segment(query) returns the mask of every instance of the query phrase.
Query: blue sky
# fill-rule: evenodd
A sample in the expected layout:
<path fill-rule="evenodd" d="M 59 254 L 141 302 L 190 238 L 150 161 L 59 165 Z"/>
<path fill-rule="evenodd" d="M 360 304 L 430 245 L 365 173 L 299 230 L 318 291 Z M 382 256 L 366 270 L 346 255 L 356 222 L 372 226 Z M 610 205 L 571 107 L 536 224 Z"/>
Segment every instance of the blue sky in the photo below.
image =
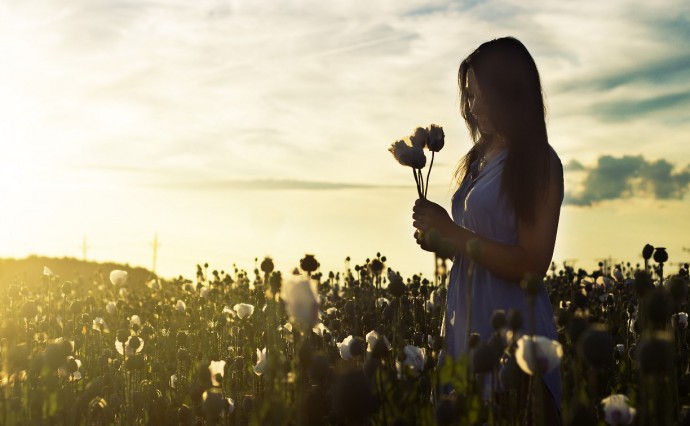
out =
<path fill-rule="evenodd" d="M 192 274 L 196 261 L 253 268 L 253 257 L 274 256 L 279 267 L 291 269 L 304 253 L 315 253 L 326 268 L 340 268 L 346 255 L 359 262 L 379 251 L 388 256 L 390 266 L 407 273 L 430 269 L 428 256 L 418 252 L 411 238 L 410 208 L 415 192 L 409 172 L 397 166 L 386 150 L 391 142 L 406 135 L 419 125 L 440 124 L 446 130 L 447 144 L 435 161 L 430 197 L 447 207 L 452 191 L 451 172 L 471 143 L 458 111 L 456 74 L 460 61 L 484 40 L 507 35 L 518 37 L 532 53 L 540 70 L 547 102 L 549 138 L 565 164 L 580 164 L 566 173 L 568 204 L 564 206 L 555 259 L 576 259 L 583 267 L 604 256 L 634 261 L 645 242 L 669 247 L 672 262 L 689 258 L 682 248 L 690 245 L 678 232 L 690 210 L 687 196 L 690 117 L 690 5 L 684 1 L 527 1 L 393 1 L 375 2 L 259 1 L 109 1 L 67 0 L 59 1 L 5 1 L 0 7 L 0 42 L 5 56 L 0 72 L 0 173 L 2 198 L 14 208 L 3 209 L 0 236 L 6 243 L 0 256 L 21 256 L 31 253 L 80 256 L 82 237 L 87 236 L 90 258 L 150 265 L 153 233 L 161 240 L 158 269 L 163 274 Z"/>

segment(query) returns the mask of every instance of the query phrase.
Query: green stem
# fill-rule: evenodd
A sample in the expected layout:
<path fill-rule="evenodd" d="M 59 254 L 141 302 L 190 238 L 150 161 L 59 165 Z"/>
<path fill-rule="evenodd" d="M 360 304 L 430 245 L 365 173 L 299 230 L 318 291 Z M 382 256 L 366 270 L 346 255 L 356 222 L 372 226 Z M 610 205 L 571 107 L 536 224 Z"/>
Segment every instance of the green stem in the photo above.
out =
<path fill-rule="evenodd" d="M 420 199 L 423 198 L 422 191 L 421 193 L 419 178 L 416 169 L 412 168 L 413 174 L 415 179 L 418 195 Z"/>
<path fill-rule="evenodd" d="M 426 198 L 428 192 L 429 182 L 430 173 L 433 165 L 434 160 L 434 156 L 435 152 L 433 150 L 432 152 L 432 156 L 429 169 L 428 169 L 426 182 L 426 186 L 424 190 L 424 198 Z"/>

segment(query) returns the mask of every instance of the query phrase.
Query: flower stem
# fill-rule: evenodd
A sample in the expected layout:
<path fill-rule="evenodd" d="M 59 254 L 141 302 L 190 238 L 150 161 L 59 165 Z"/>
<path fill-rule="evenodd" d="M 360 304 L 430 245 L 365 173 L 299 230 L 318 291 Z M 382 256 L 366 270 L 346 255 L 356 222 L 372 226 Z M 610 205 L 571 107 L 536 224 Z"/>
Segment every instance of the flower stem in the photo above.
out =
<path fill-rule="evenodd" d="M 416 171 L 418 174 L 419 184 L 420 190 L 420 194 L 421 198 L 425 198 L 424 193 L 424 187 L 425 189 L 423 174 L 421 169 L 417 169 Z"/>
<path fill-rule="evenodd" d="M 419 198 L 423 198 L 423 195 L 420 188 L 420 184 L 418 175 L 416 169 L 412 168 L 413 173 L 415 180 L 418 194 Z"/>
<path fill-rule="evenodd" d="M 428 194 L 429 179 L 430 173 L 433 166 L 434 156 L 435 152 L 433 150 L 432 152 L 432 156 L 429 169 L 428 169 L 426 181 L 426 186 L 424 190 L 424 197 L 426 200 L 427 192 Z"/>

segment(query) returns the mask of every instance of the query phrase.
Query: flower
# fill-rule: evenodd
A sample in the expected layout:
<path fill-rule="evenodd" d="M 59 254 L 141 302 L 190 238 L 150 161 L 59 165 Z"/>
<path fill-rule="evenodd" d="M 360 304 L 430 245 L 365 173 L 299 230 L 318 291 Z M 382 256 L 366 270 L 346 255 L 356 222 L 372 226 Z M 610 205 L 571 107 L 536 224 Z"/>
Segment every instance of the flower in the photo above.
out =
<path fill-rule="evenodd" d="M 391 347 L 391 344 L 385 336 L 380 334 L 374 330 L 372 330 L 364 337 L 368 345 L 367 350 L 367 354 L 371 354 L 377 342 L 381 340 L 390 351 Z"/>
<path fill-rule="evenodd" d="M 317 325 L 312 328 L 313 332 L 318 335 L 318 336 L 323 337 L 324 332 L 328 332 L 329 331 L 325 325 L 321 322 L 320 321 Z"/>
<path fill-rule="evenodd" d="M 386 306 L 390 305 L 390 301 L 387 298 L 383 297 L 378 297 L 380 298 L 376 299 L 375 304 L 376 308 L 380 309 L 385 307 Z"/>
<path fill-rule="evenodd" d="M 92 328 L 95 330 L 108 332 L 109 330 L 107 325 L 102 317 L 97 317 L 93 319 L 93 323 Z"/>
<path fill-rule="evenodd" d="M 612 284 L 612 279 L 608 277 L 601 275 L 599 276 L 598 276 L 595 282 L 598 286 L 602 287 L 602 286 L 606 289 L 610 288 Z"/>
<path fill-rule="evenodd" d="M 136 336 L 129 336 L 127 340 L 124 344 L 116 339 L 115 346 L 117 352 L 121 355 L 127 354 L 128 355 L 133 355 L 139 353 L 143 350 L 144 345 L 144 341 L 140 338 Z"/>
<path fill-rule="evenodd" d="M 515 354 L 519 367 L 526 373 L 532 375 L 537 370 L 541 374 L 546 374 L 559 366 L 563 353 L 562 345 L 558 341 L 552 340 L 542 336 L 529 336 L 525 335 L 518 340 Z"/>
<path fill-rule="evenodd" d="M 178 378 L 176 374 L 174 374 L 170 376 L 169 382 L 169 386 L 174 389 L 176 388 L 178 380 Z"/>
<path fill-rule="evenodd" d="M 202 286 L 199 290 L 199 295 L 201 298 L 208 299 L 209 289 L 207 286 Z"/>
<path fill-rule="evenodd" d="M 336 344 L 340 352 L 341 358 L 344 360 L 349 360 L 354 359 L 350 349 L 350 344 L 354 339 L 352 335 L 348 335 L 343 341 Z"/>
<path fill-rule="evenodd" d="M 154 278 L 146 282 L 147 287 L 155 291 L 161 290 L 162 287 L 160 282 L 158 279 Z"/>
<path fill-rule="evenodd" d="M 442 300 L 441 301 L 441 296 L 438 290 L 433 290 L 430 294 L 428 299 L 426 303 L 426 311 L 430 313 L 431 312 L 437 307 L 441 306 Z"/>
<path fill-rule="evenodd" d="M 413 345 L 406 345 L 403 350 L 406 357 L 402 363 L 396 360 L 396 367 L 400 376 L 402 374 L 403 368 L 411 372 L 414 376 L 418 376 L 424 369 L 427 358 L 425 349 L 417 347 Z"/>
<path fill-rule="evenodd" d="M 79 370 L 82 364 L 80 360 L 75 358 L 72 356 L 68 356 L 66 359 L 65 364 L 58 368 L 58 376 L 62 379 L 67 379 L 70 381 L 77 381 L 81 379 L 82 375 Z"/>
<path fill-rule="evenodd" d="M 55 275 L 51 269 L 45 266 L 44 265 L 43 271 L 43 275 L 46 276 L 51 277 Z"/>
<path fill-rule="evenodd" d="M 256 351 L 257 357 L 257 363 L 253 368 L 256 375 L 261 375 L 265 373 L 267 366 L 268 362 L 266 354 L 266 348 L 260 351 L 257 347 Z"/>
<path fill-rule="evenodd" d="M 109 276 L 110 280 L 111 283 L 116 286 L 121 286 L 126 284 L 128 276 L 128 274 L 126 271 L 118 270 L 115 270 L 111 271 Z"/>
<path fill-rule="evenodd" d="M 404 140 L 400 140 L 393 143 L 389 149 L 389 150 L 400 164 L 404 166 L 408 166 L 417 169 L 421 169 L 425 167 L 426 163 L 426 157 L 421 147 L 415 147 L 408 145 Z"/>
<path fill-rule="evenodd" d="M 117 306 L 115 302 L 111 301 L 106 304 L 106 311 L 111 315 L 115 313 L 116 311 Z"/>
<path fill-rule="evenodd" d="M 141 326 L 141 320 L 139 316 L 137 315 L 132 315 L 130 319 L 130 325 L 134 325 Z"/>
<path fill-rule="evenodd" d="M 210 372 L 211 376 L 211 381 L 213 386 L 221 386 L 221 382 L 225 372 L 225 367 L 226 361 L 222 360 L 218 361 L 211 361 L 208 368 Z"/>
<path fill-rule="evenodd" d="M 686 329 L 688 325 L 688 314 L 684 312 L 678 312 L 680 313 L 673 314 L 672 317 L 672 325 L 674 326 L 678 323 L 678 328 L 682 330 Z"/>
<path fill-rule="evenodd" d="M 625 354 L 625 345 L 621 343 L 615 346 L 614 350 L 617 355 L 621 357 Z"/>
<path fill-rule="evenodd" d="M 415 130 L 414 135 L 410 136 L 410 140 L 412 147 L 424 149 L 427 146 L 430 139 L 429 133 L 426 128 L 418 127 Z"/>
<path fill-rule="evenodd" d="M 605 416 L 605 421 L 610 425 L 628 425 L 632 424 L 636 413 L 635 409 L 628 406 L 628 397 L 621 394 L 615 394 L 607 397 L 602 400 L 603 409 Z"/>
<path fill-rule="evenodd" d="M 180 313 L 183 314 L 187 309 L 187 304 L 182 301 L 183 300 L 178 300 L 176 305 L 175 306 L 175 310 Z"/>
<path fill-rule="evenodd" d="M 243 319 L 249 317 L 253 314 L 254 310 L 254 306 L 249 304 L 241 303 L 239 304 L 234 305 L 233 310 L 236 312 L 240 319 Z"/>
<path fill-rule="evenodd" d="M 316 281 L 302 276 L 293 276 L 285 282 L 281 289 L 281 297 L 285 302 L 287 312 L 291 322 L 307 329 L 312 327 L 317 324 L 318 319 L 319 303 L 318 305 L 319 298 Z"/>
<path fill-rule="evenodd" d="M 439 152 L 443 148 L 444 144 L 444 133 L 443 128 L 435 124 L 431 124 L 428 130 L 429 137 L 429 141 L 427 145 L 428 149 L 433 152 Z"/>

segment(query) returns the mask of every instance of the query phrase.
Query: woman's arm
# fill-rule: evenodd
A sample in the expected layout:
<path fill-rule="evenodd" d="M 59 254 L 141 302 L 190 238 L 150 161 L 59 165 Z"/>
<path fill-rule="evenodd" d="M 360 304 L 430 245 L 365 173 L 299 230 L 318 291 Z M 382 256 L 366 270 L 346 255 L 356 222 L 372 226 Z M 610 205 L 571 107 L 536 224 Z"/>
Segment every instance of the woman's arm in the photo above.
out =
<path fill-rule="evenodd" d="M 518 223 L 518 240 L 516 245 L 503 244 L 489 240 L 454 223 L 442 207 L 426 200 L 417 200 L 413 212 L 414 226 L 422 231 L 427 232 L 434 228 L 444 237 L 451 241 L 457 252 L 461 252 L 470 256 L 479 264 L 497 276 L 512 281 L 519 282 L 526 274 L 544 275 L 548 269 L 553 255 L 562 199 L 562 170 L 559 165 L 553 164 L 549 186 L 544 200 L 536 210 L 533 224 Z M 474 239 L 477 243 L 471 245 L 468 253 L 468 243 Z"/>

